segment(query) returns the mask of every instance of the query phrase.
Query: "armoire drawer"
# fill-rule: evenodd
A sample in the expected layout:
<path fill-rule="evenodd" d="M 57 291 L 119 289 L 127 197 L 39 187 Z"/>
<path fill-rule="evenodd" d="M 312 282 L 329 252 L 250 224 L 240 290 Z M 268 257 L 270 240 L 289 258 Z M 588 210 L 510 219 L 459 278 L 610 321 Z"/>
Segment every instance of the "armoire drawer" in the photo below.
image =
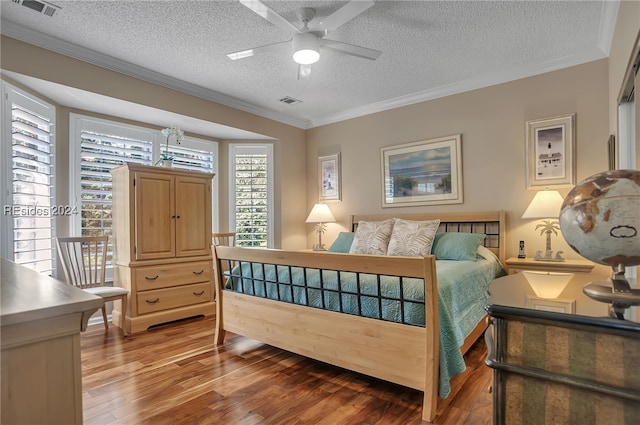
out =
<path fill-rule="evenodd" d="M 172 287 L 182 285 L 208 281 L 212 282 L 212 262 L 206 261 L 171 264 L 153 266 L 139 267 L 134 270 L 134 279 L 137 291 L 144 291 Z"/>
<path fill-rule="evenodd" d="M 137 306 L 138 314 L 144 314 L 211 301 L 212 299 L 212 286 L 209 281 L 204 283 L 200 283 L 169 288 L 147 291 L 137 293 Z"/>

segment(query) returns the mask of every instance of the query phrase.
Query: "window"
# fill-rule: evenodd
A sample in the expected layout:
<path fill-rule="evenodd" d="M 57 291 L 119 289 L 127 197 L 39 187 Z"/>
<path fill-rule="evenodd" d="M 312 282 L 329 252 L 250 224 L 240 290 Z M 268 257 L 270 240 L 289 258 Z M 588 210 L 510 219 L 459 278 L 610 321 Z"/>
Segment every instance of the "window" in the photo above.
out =
<path fill-rule="evenodd" d="M 112 188 L 111 169 L 126 163 L 153 165 L 159 157 L 160 145 L 164 148 L 165 139 L 159 131 L 71 113 L 71 140 L 70 147 L 72 170 L 70 179 L 72 187 L 71 193 L 75 195 L 74 204 L 80 212 L 72 227 L 77 235 L 88 236 L 105 234 L 111 236 L 111 223 Z M 180 145 L 170 144 L 169 149 L 170 155 L 174 157 L 174 167 L 185 169 L 212 172 L 216 169 L 217 153 L 217 143 L 186 137 Z"/>
<path fill-rule="evenodd" d="M 55 263 L 54 220 L 57 215 L 66 213 L 65 208 L 55 205 L 54 172 L 55 147 L 53 129 L 55 122 L 55 111 L 54 107 L 8 84 L 2 83 L 2 116 L 3 140 L 11 140 L 11 144 L 3 142 L 0 154 L 0 162 L 4 171 L 0 183 L 0 191 L 7 195 L 3 204 L 3 218 L 0 226 L 1 252 L 4 257 L 43 273 L 52 275 Z"/>
<path fill-rule="evenodd" d="M 254 145 L 231 144 L 229 149 L 230 167 L 230 211 L 231 227 L 236 233 L 236 244 L 240 246 L 259 247 L 271 247 L 273 243 L 272 229 L 273 214 L 272 210 L 273 200 L 273 146 L 268 144 Z"/>
<path fill-rule="evenodd" d="M 191 138 L 185 137 L 180 145 L 169 145 L 168 153 L 173 159 L 173 168 L 177 168 L 210 173 L 214 173 L 215 167 L 215 159 L 217 156 L 217 145 L 210 142 L 206 142 Z M 165 153 L 165 145 L 162 145 L 162 152 Z"/>
<path fill-rule="evenodd" d="M 111 226 L 112 182 L 110 170 L 127 162 L 146 165 L 153 165 L 153 147 L 154 131 L 92 118 L 71 114 L 71 141 L 70 145 L 71 157 L 71 178 L 73 201 L 79 213 L 74 219 L 74 227 L 76 235 L 87 236 L 107 235 L 111 238 Z"/>

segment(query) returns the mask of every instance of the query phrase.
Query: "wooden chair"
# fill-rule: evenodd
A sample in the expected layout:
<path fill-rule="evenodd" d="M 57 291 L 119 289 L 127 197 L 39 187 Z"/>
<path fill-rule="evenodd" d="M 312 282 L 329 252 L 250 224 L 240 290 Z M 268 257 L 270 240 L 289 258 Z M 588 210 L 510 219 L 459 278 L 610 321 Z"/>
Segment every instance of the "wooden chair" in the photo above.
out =
<path fill-rule="evenodd" d="M 235 242 L 236 232 L 227 232 L 225 233 L 212 233 L 212 240 L 214 245 L 229 246 L 235 246 Z"/>
<path fill-rule="evenodd" d="M 217 233 L 213 232 L 212 235 L 212 241 L 214 246 L 213 249 L 215 249 L 215 246 L 235 246 L 235 242 L 236 232 L 227 232 Z M 228 271 L 228 266 L 223 264 L 222 269 L 224 271 Z M 232 267 L 236 265 L 234 261 L 231 265 Z M 215 271 L 215 263 L 214 265 L 214 273 Z"/>
<path fill-rule="evenodd" d="M 124 288 L 105 285 L 105 276 L 108 236 L 98 236 L 94 237 L 56 237 L 57 250 L 67 282 L 71 285 L 102 298 L 106 302 L 120 300 L 122 304 L 121 309 L 121 325 L 124 335 L 127 335 L 125 319 L 126 315 L 128 291 Z M 102 311 L 105 329 L 108 329 L 108 324 L 105 306 L 103 302 Z"/>

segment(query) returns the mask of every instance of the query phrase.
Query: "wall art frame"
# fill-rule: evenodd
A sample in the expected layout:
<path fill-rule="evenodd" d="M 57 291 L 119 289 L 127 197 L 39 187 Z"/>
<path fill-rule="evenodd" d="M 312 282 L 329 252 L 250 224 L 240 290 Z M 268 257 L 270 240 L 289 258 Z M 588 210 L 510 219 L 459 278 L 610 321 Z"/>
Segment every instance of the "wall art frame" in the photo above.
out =
<path fill-rule="evenodd" d="M 382 200 L 382 207 L 398 207 L 463 203 L 462 153 L 461 148 L 461 134 L 454 135 L 394 146 L 381 148 Z"/>
<path fill-rule="evenodd" d="M 544 187 L 573 187 L 575 183 L 575 155 L 575 114 L 559 116 L 529 121 L 526 122 L 526 151 L 527 189 L 534 189 Z"/>
<path fill-rule="evenodd" d="M 319 199 L 320 201 L 341 200 L 341 168 L 340 153 L 324 156 L 318 158 Z"/>
<path fill-rule="evenodd" d="M 609 137 L 607 142 L 608 160 L 608 169 L 613 170 L 617 168 L 617 163 L 616 142 L 615 135 L 611 134 Z"/>

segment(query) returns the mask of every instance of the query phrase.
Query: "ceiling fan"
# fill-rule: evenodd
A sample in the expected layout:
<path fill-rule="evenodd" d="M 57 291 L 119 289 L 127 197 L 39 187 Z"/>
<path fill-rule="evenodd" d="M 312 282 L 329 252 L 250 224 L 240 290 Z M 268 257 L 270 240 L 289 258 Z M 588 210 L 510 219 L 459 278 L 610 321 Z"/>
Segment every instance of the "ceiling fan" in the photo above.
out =
<path fill-rule="evenodd" d="M 329 32 L 336 29 L 365 11 L 374 5 L 374 1 L 370 0 L 364 1 L 351 1 L 332 14 L 326 17 L 319 17 L 312 24 L 317 12 L 312 8 L 302 8 L 299 14 L 302 24 L 302 28 L 297 27 L 259 0 L 239 0 L 243 5 L 278 27 L 292 33 L 292 38 L 288 40 L 234 52 L 227 55 L 231 60 L 237 60 L 268 52 L 280 51 L 292 47 L 293 59 L 299 65 L 298 78 L 309 78 L 311 69 L 310 65 L 320 60 L 320 51 L 325 49 L 370 60 L 375 60 L 381 55 L 380 51 L 324 38 Z"/>

